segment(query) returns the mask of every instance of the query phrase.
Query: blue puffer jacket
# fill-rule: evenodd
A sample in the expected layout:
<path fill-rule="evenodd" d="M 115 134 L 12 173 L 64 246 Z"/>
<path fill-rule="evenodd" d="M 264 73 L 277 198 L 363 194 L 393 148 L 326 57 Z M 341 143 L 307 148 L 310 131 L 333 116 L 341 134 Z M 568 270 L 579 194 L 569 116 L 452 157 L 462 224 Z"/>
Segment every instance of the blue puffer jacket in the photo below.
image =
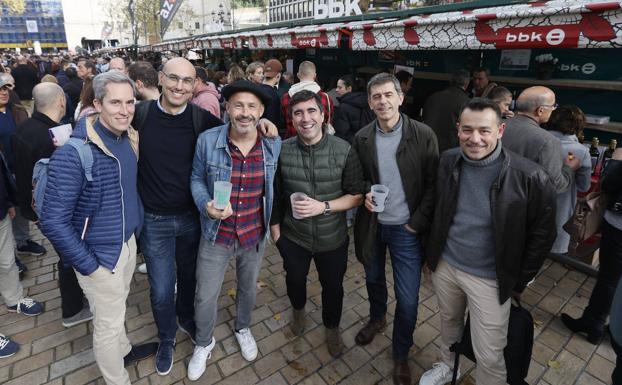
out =
<path fill-rule="evenodd" d="M 50 160 L 47 185 L 44 197 L 40 225 L 41 230 L 62 257 L 63 263 L 74 268 L 82 275 L 89 275 L 101 266 L 113 271 L 117 263 L 124 239 L 124 222 L 121 184 L 118 161 L 105 146 L 93 126 L 98 115 L 92 115 L 82 119 L 77 123 L 72 136 L 86 140 L 90 143 L 93 154 L 92 182 L 86 183 L 84 172 L 77 151 L 69 145 L 65 145 L 55 151 Z M 138 157 L 138 133 L 131 127 L 128 133 L 131 145 Z M 142 205 L 139 201 L 140 219 L 142 224 Z"/>

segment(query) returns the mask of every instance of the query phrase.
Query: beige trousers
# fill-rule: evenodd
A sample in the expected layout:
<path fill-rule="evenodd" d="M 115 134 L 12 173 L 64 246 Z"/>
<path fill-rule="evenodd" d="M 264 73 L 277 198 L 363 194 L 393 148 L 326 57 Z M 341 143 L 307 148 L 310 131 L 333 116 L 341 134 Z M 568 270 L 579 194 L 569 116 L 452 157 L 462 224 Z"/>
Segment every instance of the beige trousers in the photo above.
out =
<path fill-rule="evenodd" d="M 432 277 L 440 309 L 441 323 L 441 341 L 440 348 L 442 361 L 452 369 L 454 364 L 454 354 L 448 349 L 451 345 L 461 339 L 465 321 L 465 311 L 468 305 L 470 317 L 470 329 L 473 347 L 477 363 L 475 377 L 477 385 L 506 385 L 506 367 L 503 352 L 506 345 L 511 301 L 507 300 L 503 305 L 499 305 L 498 288 L 496 280 L 480 278 L 457 269 L 441 259 Z"/>
<path fill-rule="evenodd" d="M 0 292 L 7 306 L 12 306 L 16 305 L 23 295 L 23 289 L 19 279 L 19 274 L 15 259 L 14 242 L 11 221 L 7 212 L 4 219 L 0 220 Z"/>
<path fill-rule="evenodd" d="M 125 327 L 126 300 L 129 294 L 130 286 L 136 263 L 136 238 L 132 236 L 129 241 L 123 244 L 119 259 L 113 273 L 109 270 L 101 266 L 89 276 L 84 276 L 76 272 L 79 283 L 90 304 L 90 308 L 93 314 L 93 348 L 95 359 L 105 381 L 109 385 L 130 385 L 129 373 L 125 370 L 123 359 L 131 350 L 131 344 L 127 337 Z"/>

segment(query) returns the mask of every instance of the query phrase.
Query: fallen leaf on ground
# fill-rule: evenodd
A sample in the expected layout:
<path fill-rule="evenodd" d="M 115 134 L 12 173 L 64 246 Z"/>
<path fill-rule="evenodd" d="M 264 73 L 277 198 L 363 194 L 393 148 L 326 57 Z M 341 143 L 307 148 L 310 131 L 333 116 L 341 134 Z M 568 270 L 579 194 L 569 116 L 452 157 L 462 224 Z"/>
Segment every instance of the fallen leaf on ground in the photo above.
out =
<path fill-rule="evenodd" d="M 268 284 L 263 281 L 259 280 L 258 282 L 257 280 L 257 287 L 258 289 L 267 288 L 268 286 Z"/>
<path fill-rule="evenodd" d="M 227 292 L 227 294 L 233 298 L 237 297 L 236 296 L 236 289 L 234 288 L 230 288 Z"/>
<path fill-rule="evenodd" d="M 277 321 L 279 321 L 281 319 L 281 315 L 282 314 L 279 313 L 275 314 L 273 318 Z"/>
<path fill-rule="evenodd" d="M 548 364 L 548 366 L 554 369 L 559 369 L 561 366 L 560 362 L 555 360 L 549 360 L 547 364 Z"/>

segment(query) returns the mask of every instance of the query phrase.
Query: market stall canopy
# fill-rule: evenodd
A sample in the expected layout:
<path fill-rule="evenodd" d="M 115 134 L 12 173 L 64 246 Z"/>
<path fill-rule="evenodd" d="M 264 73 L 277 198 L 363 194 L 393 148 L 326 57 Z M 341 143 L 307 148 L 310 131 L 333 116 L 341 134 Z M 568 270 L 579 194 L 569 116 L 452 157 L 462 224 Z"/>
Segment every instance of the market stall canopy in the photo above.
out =
<path fill-rule="evenodd" d="M 291 49 L 314 48 L 341 48 L 355 50 L 422 50 L 507 49 L 518 48 L 622 48 L 622 1 L 609 2 L 584 0 L 573 1 L 563 0 L 553 0 L 430 14 L 420 14 L 403 18 L 396 17 L 317 24 L 294 27 L 283 27 L 180 39 L 150 46 L 153 51 L 179 50 L 192 48 L 215 49 Z"/>

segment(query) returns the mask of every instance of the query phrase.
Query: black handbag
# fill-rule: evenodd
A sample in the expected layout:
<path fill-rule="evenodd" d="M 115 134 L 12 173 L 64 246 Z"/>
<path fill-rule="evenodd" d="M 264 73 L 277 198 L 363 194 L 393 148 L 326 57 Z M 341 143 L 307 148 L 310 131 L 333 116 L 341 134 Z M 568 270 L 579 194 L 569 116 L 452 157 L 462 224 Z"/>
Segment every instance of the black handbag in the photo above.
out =
<path fill-rule="evenodd" d="M 533 348 L 534 326 L 533 319 L 529 311 L 522 307 L 518 301 L 517 305 L 511 304 L 508 332 L 507 345 L 504 350 L 504 356 L 506 364 L 507 378 L 508 385 L 529 385 L 525 380 L 528 373 Z M 453 377 L 451 385 L 456 385 L 459 363 L 459 356 L 463 355 L 475 363 L 476 361 L 475 355 L 473 350 L 470 329 L 470 317 L 467 318 L 461 341 L 454 343 L 449 350 L 455 353 Z"/>

